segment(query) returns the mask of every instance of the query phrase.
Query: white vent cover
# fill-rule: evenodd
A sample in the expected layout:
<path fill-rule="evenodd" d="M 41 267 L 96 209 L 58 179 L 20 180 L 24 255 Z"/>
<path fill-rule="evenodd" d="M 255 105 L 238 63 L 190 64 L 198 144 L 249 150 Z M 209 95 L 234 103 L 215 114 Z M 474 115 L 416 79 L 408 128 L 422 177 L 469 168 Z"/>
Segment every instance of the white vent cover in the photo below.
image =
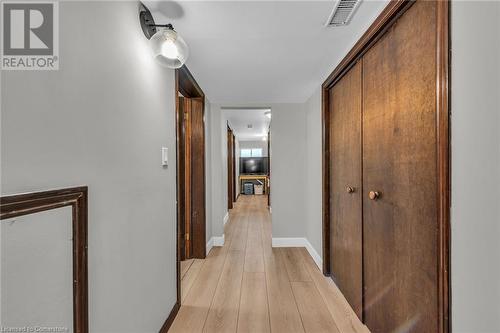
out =
<path fill-rule="evenodd" d="M 333 10 L 329 17 L 327 23 L 326 21 L 326 26 L 338 26 L 347 25 L 352 17 L 361 0 L 336 0 L 334 5 Z"/>

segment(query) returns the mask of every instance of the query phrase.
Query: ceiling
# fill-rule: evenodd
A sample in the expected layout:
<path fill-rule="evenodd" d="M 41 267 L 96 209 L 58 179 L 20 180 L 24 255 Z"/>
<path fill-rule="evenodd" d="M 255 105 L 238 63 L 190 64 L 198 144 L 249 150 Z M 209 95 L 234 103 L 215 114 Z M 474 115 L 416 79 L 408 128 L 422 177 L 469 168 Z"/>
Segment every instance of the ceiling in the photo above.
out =
<path fill-rule="evenodd" d="M 242 108 L 238 109 L 223 109 L 224 115 L 238 140 L 243 141 L 262 140 L 263 137 L 267 137 L 267 134 L 271 120 L 265 113 L 272 110 L 268 108 L 261 108 L 257 109 L 251 108 Z M 248 128 L 249 123 L 253 128 Z"/>
<path fill-rule="evenodd" d="M 240 0 L 238 1 L 145 1 L 158 23 L 171 22 L 190 47 L 190 54 L 187 65 L 211 102 L 226 105 L 258 103 L 284 103 L 305 102 L 324 80 L 387 4 L 387 0 L 365 0 L 360 4 L 349 25 L 341 27 L 323 27 L 333 7 L 334 1 L 252 1 Z"/>

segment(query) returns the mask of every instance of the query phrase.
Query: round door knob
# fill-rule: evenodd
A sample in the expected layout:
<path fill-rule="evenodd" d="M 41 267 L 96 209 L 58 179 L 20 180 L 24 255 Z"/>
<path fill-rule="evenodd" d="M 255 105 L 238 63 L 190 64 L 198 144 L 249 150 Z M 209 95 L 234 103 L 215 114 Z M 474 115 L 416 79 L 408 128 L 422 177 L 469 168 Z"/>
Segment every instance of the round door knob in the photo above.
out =
<path fill-rule="evenodd" d="M 353 193 L 355 191 L 353 187 L 349 186 L 346 186 L 346 189 L 347 193 Z"/>
<path fill-rule="evenodd" d="M 375 200 L 379 198 L 380 196 L 380 192 L 376 191 L 370 191 L 369 193 L 369 197 L 371 200 Z"/>

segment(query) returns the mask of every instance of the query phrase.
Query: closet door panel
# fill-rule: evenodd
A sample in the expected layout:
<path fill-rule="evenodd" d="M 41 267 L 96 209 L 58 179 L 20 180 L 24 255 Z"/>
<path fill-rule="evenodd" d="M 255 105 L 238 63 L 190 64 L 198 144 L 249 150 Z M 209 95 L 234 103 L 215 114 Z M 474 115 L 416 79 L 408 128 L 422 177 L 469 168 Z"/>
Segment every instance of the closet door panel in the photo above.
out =
<path fill-rule="evenodd" d="M 206 255 L 206 231 L 205 190 L 205 146 L 204 103 L 202 98 L 191 98 L 191 112 L 190 116 L 191 134 L 191 218 L 192 236 L 191 240 L 192 244 L 192 257 L 204 259 Z"/>
<path fill-rule="evenodd" d="M 362 193 L 361 170 L 361 107 L 362 101 L 361 84 L 362 65 L 358 62 L 330 91 L 330 117 L 331 185 L 331 261 L 332 277 L 360 319 L 362 315 L 362 210 L 361 197 Z"/>
<path fill-rule="evenodd" d="M 418 1 L 401 17 L 385 35 L 363 58 L 363 183 L 364 249 L 365 323 L 372 332 L 438 332 L 438 297 L 437 260 L 438 256 L 436 130 L 436 3 L 429 1 Z M 379 192 L 379 198 L 369 199 L 369 191 Z"/>

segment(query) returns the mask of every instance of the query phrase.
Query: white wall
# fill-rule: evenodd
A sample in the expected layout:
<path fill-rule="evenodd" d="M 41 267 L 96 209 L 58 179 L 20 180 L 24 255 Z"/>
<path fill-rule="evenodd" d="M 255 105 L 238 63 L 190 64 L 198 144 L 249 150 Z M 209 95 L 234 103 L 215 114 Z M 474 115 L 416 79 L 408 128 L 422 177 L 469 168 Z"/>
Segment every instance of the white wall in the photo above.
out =
<path fill-rule="evenodd" d="M 322 137 L 321 114 L 321 89 L 319 86 L 306 103 L 305 109 L 306 111 L 306 153 L 305 157 L 306 165 L 305 199 L 306 209 L 305 225 L 307 238 L 317 253 L 322 256 Z"/>
<path fill-rule="evenodd" d="M 72 211 L 71 206 L 1 221 L 1 265 L 3 274 L 1 284 L 2 295 L 1 300 L 1 311 L 3 316 L 0 327 L 48 327 L 55 326 L 69 328 L 73 326 L 72 306 L 73 302 L 72 229 Z M 29 246 L 25 245 L 29 240 Z"/>
<path fill-rule="evenodd" d="M 272 221 L 272 238 L 288 238 L 305 237 L 305 218 L 305 198 L 306 194 L 305 187 L 306 165 L 305 157 L 306 153 L 306 114 L 304 110 L 304 104 L 275 104 L 271 106 L 272 110 L 271 142 L 272 146 L 271 157 L 271 177 L 270 181 L 271 191 Z"/>
<path fill-rule="evenodd" d="M 224 231 L 223 226 L 223 220 L 228 211 L 227 204 L 227 124 L 219 105 L 217 104 L 211 104 L 210 109 L 211 117 L 210 121 L 211 127 L 211 146 L 212 158 L 211 162 L 212 188 L 212 235 L 216 237 L 221 237 Z"/>
<path fill-rule="evenodd" d="M 452 1 L 451 33 L 452 41 L 451 105 L 452 109 L 452 206 L 451 214 L 452 234 L 451 264 L 452 294 L 452 326 L 454 332 L 500 332 L 500 155 L 500 2 Z"/>
<path fill-rule="evenodd" d="M 205 97 L 205 178 L 206 194 L 205 198 L 206 216 L 206 240 L 208 244 L 213 236 L 212 223 L 213 213 L 212 208 L 213 204 L 212 187 L 212 160 L 213 158 L 211 140 L 212 133 L 211 120 L 212 116 L 211 111 L 211 105 L 209 100 Z"/>
<path fill-rule="evenodd" d="M 158 332 L 176 300 L 175 243 L 175 153 L 174 72 L 161 67 L 154 62 L 138 21 L 138 2 L 60 2 L 60 71 L 3 71 L 1 81 L 1 155 L 2 195 L 85 184 L 89 186 L 88 262 L 89 266 L 89 315 L 91 332 Z M 170 166 L 166 169 L 161 166 L 161 147 L 169 147 Z M 3 313 L 3 322 L 8 323 L 8 314 Z M 23 299 L 29 301 L 28 295 L 19 295 Z"/>

